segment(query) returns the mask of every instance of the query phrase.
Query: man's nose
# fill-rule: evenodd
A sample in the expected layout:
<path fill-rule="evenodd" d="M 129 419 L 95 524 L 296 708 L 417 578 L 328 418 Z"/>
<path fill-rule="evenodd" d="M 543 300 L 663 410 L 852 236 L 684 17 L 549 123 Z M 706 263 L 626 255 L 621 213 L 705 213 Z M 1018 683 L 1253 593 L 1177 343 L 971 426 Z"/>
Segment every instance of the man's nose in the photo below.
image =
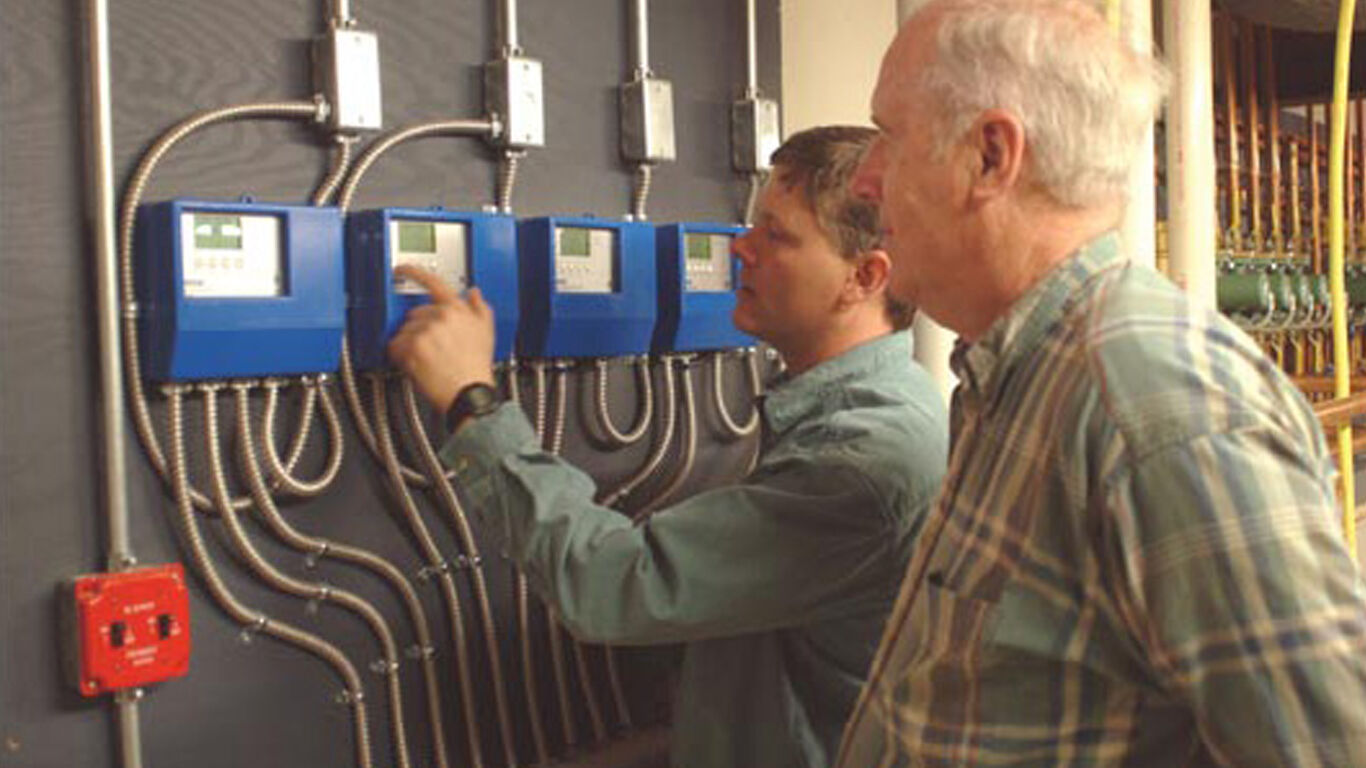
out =
<path fill-rule="evenodd" d="M 754 230 L 750 229 L 735 239 L 732 244 L 732 252 L 740 261 L 743 266 L 752 266 L 755 256 L 755 251 L 752 242 L 754 235 Z"/>

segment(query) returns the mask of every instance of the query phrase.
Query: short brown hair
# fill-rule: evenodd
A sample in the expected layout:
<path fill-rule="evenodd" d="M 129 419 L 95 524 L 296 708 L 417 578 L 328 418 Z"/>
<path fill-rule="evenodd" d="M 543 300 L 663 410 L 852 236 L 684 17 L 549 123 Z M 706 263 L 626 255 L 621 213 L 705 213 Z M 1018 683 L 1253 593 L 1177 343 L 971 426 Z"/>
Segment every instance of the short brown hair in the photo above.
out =
<path fill-rule="evenodd" d="M 858 198 L 850 191 L 850 181 L 877 133 L 874 129 L 860 126 L 834 125 L 808 129 L 790 136 L 771 156 L 775 180 L 791 189 L 800 189 L 822 232 L 835 244 L 840 255 L 851 260 L 880 246 L 880 232 L 877 206 Z M 897 331 L 910 326 L 915 314 L 914 306 L 886 295 L 886 317 Z"/>

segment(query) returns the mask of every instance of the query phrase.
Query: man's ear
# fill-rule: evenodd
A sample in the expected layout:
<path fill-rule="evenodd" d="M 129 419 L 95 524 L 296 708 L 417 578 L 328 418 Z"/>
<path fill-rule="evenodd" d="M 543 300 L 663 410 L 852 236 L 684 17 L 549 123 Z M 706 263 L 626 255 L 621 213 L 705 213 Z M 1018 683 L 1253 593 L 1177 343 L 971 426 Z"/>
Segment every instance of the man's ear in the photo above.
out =
<path fill-rule="evenodd" d="M 846 288 L 852 300 L 859 302 L 865 301 L 872 296 L 878 296 L 886 292 L 892 266 L 889 255 L 883 250 L 873 249 L 860 255 L 855 262 Z"/>
<path fill-rule="evenodd" d="M 969 183 L 969 196 L 975 202 L 986 202 L 1002 195 L 1015 187 L 1022 173 L 1026 155 L 1026 136 L 1024 127 L 1017 116 L 1005 110 L 994 109 L 983 112 L 973 124 L 967 136 L 968 143 L 975 155 L 974 174 Z"/>

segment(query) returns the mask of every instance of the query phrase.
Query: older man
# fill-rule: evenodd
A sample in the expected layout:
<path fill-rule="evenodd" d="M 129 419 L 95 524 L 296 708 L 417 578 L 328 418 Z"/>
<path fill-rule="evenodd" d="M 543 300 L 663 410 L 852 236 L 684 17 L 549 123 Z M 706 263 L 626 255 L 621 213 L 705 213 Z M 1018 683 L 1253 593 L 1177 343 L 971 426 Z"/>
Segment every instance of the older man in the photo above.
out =
<path fill-rule="evenodd" d="M 742 264 L 735 323 L 782 352 L 790 375 L 765 395 L 762 452 L 756 470 L 740 484 L 707 491 L 656 513 L 640 524 L 594 503 L 591 478 L 541 450 L 523 414 L 513 405 L 475 407 L 471 392 L 489 396 L 493 326 L 490 312 L 473 290 L 467 302 L 423 272 L 435 302 L 412 313 L 389 351 L 438 408 L 481 413 L 458 424 L 443 453 L 488 535 L 524 569 L 532 585 L 578 638 L 617 644 L 687 643 L 674 722 L 673 764 L 685 768 L 817 768 L 828 765 L 866 674 L 925 511 L 939 486 L 947 451 L 946 413 L 930 379 L 909 358 L 909 307 L 887 297 L 888 258 L 877 246 L 876 211 L 849 194 L 849 181 L 872 137 L 871 129 L 832 127 L 795 134 L 774 154 L 774 174 L 760 198 L 756 227 L 734 245 Z"/>
<path fill-rule="evenodd" d="M 1366 594 L 1338 530 L 1331 463 L 1307 402 L 1244 334 L 1154 273 L 1128 263 L 1113 232 L 1124 207 L 1124 181 L 1161 95 L 1156 64 L 1123 49 L 1094 10 L 1075 0 L 936 0 L 907 21 L 885 56 L 872 105 L 880 136 L 854 181 L 857 192 L 880 205 L 894 293 L 962 336 L 952 362 L 959 377 L 949 474 L 923 533 L 877 659 L 841 747 L 840 766 L 1366 766 Z"/>

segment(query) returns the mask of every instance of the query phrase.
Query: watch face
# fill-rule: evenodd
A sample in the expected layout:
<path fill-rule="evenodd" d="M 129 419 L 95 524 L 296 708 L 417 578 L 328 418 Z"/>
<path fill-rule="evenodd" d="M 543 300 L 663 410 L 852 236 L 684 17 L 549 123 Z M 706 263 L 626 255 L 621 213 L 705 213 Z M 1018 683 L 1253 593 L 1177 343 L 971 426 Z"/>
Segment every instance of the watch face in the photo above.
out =
<path fill-rule="evenodd" d="M 483 415 L 495 409 L 499 403 L 499 396 L 494 388 L 486 384 L 475 384 L 467 390 L 466 396 L 468 404 L 468 411 L 470 415 Z"/>

